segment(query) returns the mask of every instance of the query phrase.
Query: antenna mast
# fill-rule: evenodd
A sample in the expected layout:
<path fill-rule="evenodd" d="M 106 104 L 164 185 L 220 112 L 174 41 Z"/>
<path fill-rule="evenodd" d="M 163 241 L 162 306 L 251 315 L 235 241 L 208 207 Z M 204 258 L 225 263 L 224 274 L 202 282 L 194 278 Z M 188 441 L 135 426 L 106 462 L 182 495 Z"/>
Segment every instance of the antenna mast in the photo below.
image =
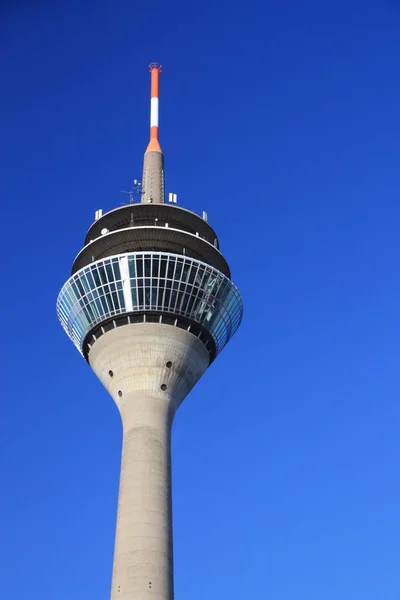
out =
<path fill-rule="evenodd" d="M 154 62 L 149 65 L 149 69 L 151 74 L 151 89 L 150 112 L 150 139 L 144 157 L 142 184 L 143 184 L 142 203 L 154 203 L 159 204 L 164 203 L 164 159 L 159 140 L 159 78 L 162 68 L 160 64 Z"/>

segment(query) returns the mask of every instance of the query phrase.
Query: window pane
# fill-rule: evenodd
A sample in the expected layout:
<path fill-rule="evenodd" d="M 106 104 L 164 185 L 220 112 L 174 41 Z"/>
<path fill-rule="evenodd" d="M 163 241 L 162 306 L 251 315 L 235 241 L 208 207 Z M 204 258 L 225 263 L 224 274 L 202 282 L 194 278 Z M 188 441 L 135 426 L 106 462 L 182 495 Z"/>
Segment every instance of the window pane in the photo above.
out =
<path fill-rule="evenodd" d="M 170 289 L 166 289 L 165 291 L 164 306 L 167 307 L 168 307 L 170 299 L 171 290 Z"/>
<path fill-rule="evenodd" d="M 111 264 L 107 264 L 106 266 L 106 270 L 109 283 L 110 282 L 114 280 L 114 276 Z"/>
<path fill-rule="evenodd" d="M 105 297 L 102 294 L 100 297 L 101 304 L 103 309 L 103 313 L 106 314 L 109 312 L 109 308 L 106 301 Z"/>
<path fill-rule="evenodd" d="M 170 279 L 174 278 L 173 277 L 175 266 L 175 262 L 170 258 L 168 262 L 167 278 Z"/>
<path fill-rule="evenodd" d="M 99 264 L 98 268 L 100 276 L 100 278 L 103 284 L 106 284 L 107 282 L 107 278 L 104 266 L 100 265 Z"/>
<path fill-rule="evenodd" d="M 113 266 L 115 275 L 115 279 L 121 279 L 120 270 L 118 259 L 117 260 L 113 260 Z"/>
<path fill-rule="evenodd" d="M 129 268 L 129 274 L 131 278 L 135 277 L 136 273 L 135 265 L 135 261 L 134 258 L 130 257 L 128 260 Z"/>
<path fill-rule="evenodd" d="M 150 295 L 150 290 L 149 288 L 145 288 L 144 293 L 145 291 L 145 308 L 149 308 L 150 306 L 150 299 L 151 293 Z"/>
<path fill-rule="evenodd" d="M 175 279 L 180 279 L 182 274 L 183 264 L 181 261 L 178 261 L 176 265 L 175 275 Z"/>
<path fill-rule="evenodd" d="M 157 257 L 153 257 L 152 266 L 152 277 L 158 277 L 159 265 L 159 260 Z"/>
<path fill-rule="evenodd" d="M 143 260 L 141 256 L 139 257 L 137 257 L 136 264 L 137 273 L 137 277 L 142 277 L 143 275 Z"/>
<path fill-rule="evenodd" d="M 91 271 L 88 271 L 86 275 L 88 282 L 91 288 L 92 289 L 96 287 L 96 285 L 93 278 Z"/>
<path fill-rule="evenodd" d="M 157 305 L 157 288 L 154 288 L 153 286 L 152 293 L 152 298 L 151 307 L 152 309 L 156 309 Z"/>
<path fill-rule="evenodd" d="M 187 280 L 189 273 L 190 268 L 190 264 L 185 263 L 183 267 L 182 280 L 183 281 L 187 281 Z"/>
<path fill-rule="evenodd" d="M 96 286 L 97 287 L 101 285 L 101 283 L 99 275 L 96 267 L 93 267 L 92 269 L 92 273 Z"/>
<path fill-rule="evenodd" d="M 195 280 L 196 270 L 195 266 L 193 265 L 190 271 L 188 281 L 189 283 L 193 284 L 194 280 Z"/>
<path fill-rule="evenodd" d="M 167 265 L 167 261 L 165 258 L 161 258 L 160 271 L 160 278 L 165 278 L 166 271 Z"/>

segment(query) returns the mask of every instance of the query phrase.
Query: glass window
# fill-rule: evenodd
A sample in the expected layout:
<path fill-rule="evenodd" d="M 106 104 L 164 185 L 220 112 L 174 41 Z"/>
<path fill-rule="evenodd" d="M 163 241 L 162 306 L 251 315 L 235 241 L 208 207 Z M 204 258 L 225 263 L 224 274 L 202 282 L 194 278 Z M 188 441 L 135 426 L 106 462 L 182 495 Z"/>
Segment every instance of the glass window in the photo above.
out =
<path fill-rule="evenodd" d="M 144 303 L 143 287 L 138 287 L 138 307 L 139 309 L 143 309 Z"/>
<path fill-rule="evenodd" d="M 104 311 L 102 304 L 100 300 L 100 298 L 99 298 L 95 300 L 95 304 L 98 312 L 98 316 L 101 317 L 103 314 L 103 309 Z"/>
<path fill-rule="evenodd" d="M 96 286 L 97 287 L 101 285 L 100 277 L 99 276 L 96 266 L 93 266 L 92 271 L 92 273 Z"/>
<path fill-rule="evenodd" d="M 77 299 L 76 295 L 73 291 L 72 289 L 67 289 L 65 292 L 65 297 L 64 295 L 65 302 L 67 306 L 71 307 L 76 303 Z"/>
<path fill-rule="evenodd" d="M 80 280 L 86 293 L 88 293 L 90 290 L 90 288 L 86 279 L 86 278 L 83 273 L 82 273 L 80 277 Z"/>
<path fill-rule="evenodd" d="M 152 289 L 151 295 L 152 294 L 151 308 L 154 309 L 158 308 L 157 307 L 157 289 L 158 288 L 154 287 Z"/>
<path fill-rule="evenodd" d="M 121 279 L 119 261 L 118 263 L 118 259 L 113 259 L 113 263 L 114 275 L 115 273 L 114 278 L 117 280 Z"/>
<path fill-rule="evenodd" d="M 113 292 L 112 293 L 112 297 L 114 304 L 115 310 L 119 310 L 121 307 L 119 303 L 119 297 L 117 292 L 115 291 Z"/>
<path fill-rule="evenodd" d="M 100 264 L 99 266 L 98 264 L 98 269 L 100 276 L 101 281 L 103 284 L 107 284 L 108 283 L 106 274 L 104 266 Z"/>
<path fill-rule="evenodd" d="M 195 260 L 171 254 L 154 252 L 143 254 L 127 253 L 133 310 L 163 310 L 167 312 L 189 316 L 206 327 L 213 337 L 218 353 L 236 330 L 241 320 L 242 308 L 240 296 L 230 280 L 214 269 Z M 126 309 L 118 257 L 105 259 L 85 268 L 70 278 L 61 290 L 57 303 L 57 313 L 63 327 L 80 350 L 86 336 L 95 325 L 115 315 L 124 313 Z"/>
<path fill-rule="evenodd" d="M 72 288 L 74 291 L 77 298 L 80 298 L 83 294 L 84 296 L 84 290 L 80 281 L 78 280 L 80 279 L 75 279 L 77 280 L 73 283 L 72 284 Z"/>
<path fill-rule="evenodd" d="M 165 278 L 166 271 L 167 265 L 167 259 L 165 258 L 161 258 L 160 265 L 160 273 L 159 277 L 161 278 Z"/>
<path fill-rule="evenodd" d="M 145 288 L 144 292 L 145 298 L 145 308 L 149 308 L 150 307 L 151 299 L 150 300 L 151 295 L 150 290 L 149 288 Z"/>
<path fill-rule="evenodd" d="M 175 308 L 177 297 L 177 291 L 173 290 L 172 289 L 171 295 L 169 308 L 173 310 Z"/>
<path fill-rule="evenodd" d="M 128 261 L 129 269 L 129 274 L 131 278 L 134 278 L 136 274 L 135 261 L 133 257 L 129 257 Z"/>
<path fill-rule="evenodd" d="M 150 277 L 151 273 L 151 259 L 149 258 L 145 258 L 144 262 L 145 266 L 145 275 L 146 277 Z"/>
<path fill-rule="evenodd" d="M 182 300 L 180 308 L 181 312 L 186 313 L 189 299 L 189 295 L 185 293 L 182 297 Z"/>
<path fill-rule="evenodd" d="M 163 296 L 164 292 L 163 289 L 160 288 L 158 291 L 157 304 L 157 308 L 158 310 L 162 310 L 163 306 Z"/>
<path fill-rule="evenodd" d="M 96 318 L 90 305 L 87 305 L 85 309 L 84 308 L 85 315 L 88 321 L 89 322 L 93 322 L 95 319 Z"/>
<path fill-rule="evenodd" d="M 182 281 L 187 281 L 187 279 L 189 272 L 190 268 L 190 264 L 185 263 L 183 266 L 182 278 Z"/>
<path fill-rule="evenodd" d="M 158 277 L 159 273 L 159 260 L 157 256 L 155 256 L 153 257 L 152 266 L 152 276 L 153 278 Z"/>
<path fill-rule="evenodd" d="M 193 307 L 195 301 L 195 297 L 192 295 L 191 295 L 188 303 L 187 310 L 188 314 L 191 315 Z"/>
<path fill-rule="evenodd" d="M 170 258 L 168 262 L 167 277 L 167 278 L 172 280 L 174 273 L 175 265 L 175 261 L 172 261 L 174 260 Z"/>
<path fill-rule="evenodd" d="M 176 263 L 175 278 L 177 280 L 181 278 L 183 266 L 183 262 L 178 260 Z"/>
<path fill-rule="evenodd" d="M 106 308 L 106 312 L 113 312 L 114 310 L 112 295 L 109 293 L 105 293 L 104 298 L 106 299 L 108 310 Z"/>
<path fill-rule="evenodd" d="M 164 306 L 168 306 L 170 301 L 170 297 L 171 291 L 170 289 L 166 289 L 165 291 L 164 302 Z"/>
<path fill-rule="evenodd" d="M 93 278 L 92 273 L 89 269 L 87 273 L 86 272 L 86 277 L 90 287 L 92 289 L 96 287 L 96 285 Z"/>
<path fill-rule="evenodd" d="M 143 261 L 142 256 L 139 256 L 138 258 L 137 256 L 136 263 L 137 277 L 143 277 Z"/>
<path fill-rule="evenodd" d="M 187 284 L 185 282 L 181 281 L 179 284 L 179 292 L 183 294 L 186 289 Z"/>
<path fill-rule="evenodd" d="M 196 271 L 196 269 L 194 265 L 191 268 L 190 273 L 189 271 L 188 282 L 191 284 L 193 284 L 195 279 L 197 269 Z"/>
<path fill-rule="evenodd" d="M 107 264 L 106 266 L 106 270 L 108 279 L 109 282 L 114 281 L 114 275 L 113 270 L 111 264 Z"/>
<path fill-rule="evenodd" d="M 107 302 L 103 294 L 102 296 L 101 294 L 100 299 L 99 297 L 102 307 L 102 314 L 103 316 L 107 314 L 109 312 L 109 308 L 107 304 Z"/>

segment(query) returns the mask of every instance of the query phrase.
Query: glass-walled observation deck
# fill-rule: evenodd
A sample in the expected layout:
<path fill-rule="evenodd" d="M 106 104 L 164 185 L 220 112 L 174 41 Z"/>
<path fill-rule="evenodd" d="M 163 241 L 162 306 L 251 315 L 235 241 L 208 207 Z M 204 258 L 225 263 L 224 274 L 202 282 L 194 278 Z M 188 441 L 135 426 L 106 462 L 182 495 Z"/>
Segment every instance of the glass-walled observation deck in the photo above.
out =
<path fill-rule="evenodd" d="M 184 317 L 204 327 L 212 337 L 218 354 L 236 331 L 241 321 L 243 309 L 239 292 L 229 279 L 219 271 L 202 262 L 185 256 L 159 252 L 134 252 L 120 255 L 99 260 L 81 269 L 66 282 L 57 298 L 57 314 L 64 329 L 80 352 L 83 354 L 83 345 L 86 337 L 96 326 L 116 316 L 138 312 L 149 313 L 153 311 Z"/>

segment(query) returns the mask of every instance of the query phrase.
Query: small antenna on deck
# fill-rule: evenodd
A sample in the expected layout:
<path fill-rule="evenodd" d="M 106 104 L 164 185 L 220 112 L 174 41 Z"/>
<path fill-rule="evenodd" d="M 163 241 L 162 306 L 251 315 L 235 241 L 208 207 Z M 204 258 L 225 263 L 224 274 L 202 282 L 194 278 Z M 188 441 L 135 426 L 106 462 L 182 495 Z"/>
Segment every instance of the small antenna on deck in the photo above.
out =
<path fill-rule="evenodd" d="M 120 193 L 129 194 L 129 204 L 133 204 L 133 191 L 121 190 L 120 189 Z M 124 202 L 120 203 L 123 204 L 127 204 Z"/>
<path fill-rule="evenodd" d="M 141 202 L 142 190 L 142 183 L 135 179 L 133 182 L 133 186 L 131 190 L 120 190 L 120 192 L 125 194 L 129 194 L 129 204 L 133 204 L 135 202 L 135 195 L 139 197 L 137 199 L 136 201 Z M 122 203 L 120 204 L 124 204 L 126 203 Z"/>

